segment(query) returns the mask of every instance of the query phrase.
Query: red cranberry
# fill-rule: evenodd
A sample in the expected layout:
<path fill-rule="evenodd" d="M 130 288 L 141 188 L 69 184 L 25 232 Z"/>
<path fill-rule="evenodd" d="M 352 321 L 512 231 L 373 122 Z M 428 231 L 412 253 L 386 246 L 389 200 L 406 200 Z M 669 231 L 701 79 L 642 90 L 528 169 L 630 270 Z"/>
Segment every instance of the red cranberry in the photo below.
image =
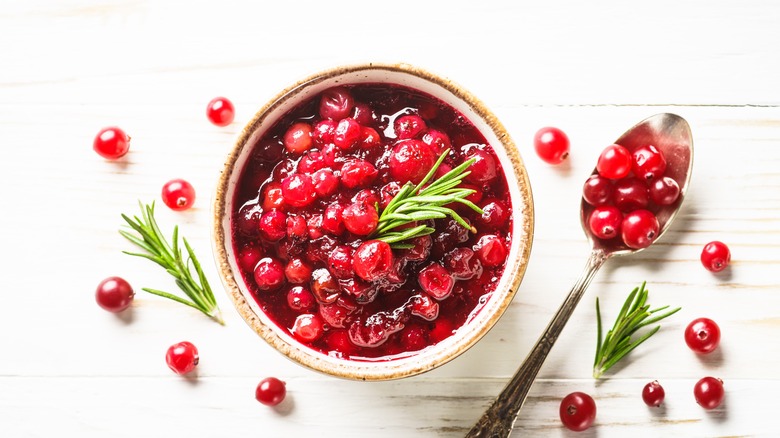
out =
<path fill-rule="evenodd" d="M 628 212 L 639 209 L 645 209 L 649 202 L 649 195 L 647 185 L 638 179 L 633 177 L 619 180 L 615 182 L 613 190 L 613 201 L 615 206 L 624 212 Z"/>
<path fill-rule="evenodd" d="M 606 178 L 613 179 L 620 179 L 625 177 L 630 173 L 632 160 L 630 152 L 624 147 L 620 145 L 614 144 L 605 148 L 600 155 L 597 162 L 597 170 L 600 175 Z"/>
<path fill-rule="evenodd" d="M 316 304 L 314 297 L 310 291 L 300 286 L 295 286 L 290 289 L 287 294 L 287 303 L 292 310 L 299 311 L 308 311 L 314 308 Z"/>
<path fill-rule="evenodd" d="M 334 133 L 333 142 L 336 146 L 343 150 L 350 150 L 361 138 L 362 132 L 362 128 L 358 122 L 351 118 L 343 118 L 338 124 Z"/>
<path fill-rule="evenodd" d="M 282 261 L 287 262 L 293 258 L 298 258 L 302 254 L 303 250 L 303 246 L 299 242 L 292 239 L 284 239 L 276 243 L 275 248 L 276 254 Z"/>
<path fill-rule="evenodd" d="M 300 216 L 294 216 L 288 215 L 286 222 L 286 232 L 289 237 L 298 239 L 302 239 L 308 237 L 308 226 L 304 217 Z"/>
<path fill-rule="evenodd" d="M 363 103 L 356 103 L 353 110 L 352 117 L 359 123 L 364 126 L 368 126 L 373 124 L 376 120 L 376 116 L 374 112 L 367 104 Z"/>
<path fill-rule="evenodd" d="M 347 322 L 349 315 L 349 311 L 345 308 L 337 303 L 333 303 L 331 304 L 326 304 L 319 306 L 319 314 L 324 322 L 330 327 L 335 328 L 344 328 Z"/>
<path fill-rule="evenodd" d="M 321 146 L 333 142 L 334 135 L 337 124 L 334 120 L 325 119 L 320 121 L 315 124 L 312 132 L 312 136 L 314 143 Z"/>
<path fill-rule="evenodd" d="M 338 203 L 331 203 L 324 211 L 322 217 L 322 229 L 331 234 L 336 236 L 340 235 L 344 232 L 345 228 L 342 218 L 343 206 Z"/>
<path fill-rule="evenodd" d="M 534 146 L 538 156 L 544 161 L 550 164 L 556 165 L 561 163 L 569 156 L 570 142 L 568 137 L 561 129 L 554 127 L 543 127 L 537 131 L 534 137 Z"/>
<path fill-rule="evenodd" d="M 373 206 L 379 204 L 380 199 L 376 192 L 372 189 L 363 189 L 357 193 L 352 197 L 351 202 L 362 202 L 368 205 Z"/>
<path fill-rule="evenodd" d="M 341 183 L 348 188 L 355 188 L 365 186 L 371 183 L 376 177 L 378 173 L 377 169 L 371 164 L 369 162 L 362 160 L 353 160 L 345 163 L 342 168 L 341 173 Z"/>
<path fill-rule="evenodd" d="M 378 222 L 378 213 L 375 207 L 362 202 L 356 202 L 345 207 L 342 213 L 343 222 L 348 231 L 359 236 L 366 236 L 370 234 L 376 229 Z"/>
<path fill-rule="evenodd" d="M 97 303 L 103 309 L 113 313 L 118 313 L 127 309 L 132 303 L 134 296 L 134 291 L 127 281 L 119 277 L 114 276 L 105 279 L 99 283 L 95 295 Z"/>
<path fill-rule="evenodd" d="M 239 264 L 242 269 L 249 272 L 253 272 L 256 265 L 262 257 L 263 258 L 264 254 L 261 248 L 254 246 L 247 246 L 239 251 Z"/>
<path fill-rule="evenodd" d="M 410 240 L 406 242 L 414 246 L 403 251 L 403 258 L 408 261 L 418 262 L 426 260 L 430 255 L 432 243 L 432 238 L 428 235 L 424 235 Z"/>
<path fill-rule="evenodd" d="M 311 280 L 312 272 L 312 268 L 305 262 L 299 258 L 291 258 L 285 267 L 285 276 L 288 282 L 295 284 L 302 284 L 307 283 Z"/>
<path fill-rule="evenodd" d="M 322 225 L 323 215 L 318 213 L 310 216 L 307 221 L 307 225 L 309 238 L 313 240 L 323 237 L 324 233 L 322 229 Z"/>
<path fill-rule="evenodd" d="M 322 146 L 321 151 L 324 161 L 326 165 L 335 169 L 338 162 L 342 159 L 343 155 L 342 151 L 333 143 L 329 143 Z"/>
<path fill-rule="evenodd" d="M 418 281 L 422 289 L 434 298 L 438 300 L 442 300 L 448 297 L 452 292 L 454 284 L 454 279 L 444 267 L 437 263 L 433 263 L 422 269 L 418 276 Z"/>
<path fill-rule="evenodd" d="M 665 397 L 665 391 L 658 381 L 653 381 L 645 385 L 642 392 L 642 398 L 646 405 L 652 407 L 657 407 L 661 405 Z"/>
<path fill-rule="evenodd" d="M 496 267 L 501 265 L 506 261 L 507 255 L 507 250 L 505 244 L 498 236 L 492 235 L 484 235 L 479 240 L 475 246 L 475 251 L 483 266 L 490 267 Z"/>
<path fill-rule="evenodd" d="M 354 275 L 352 266 L 353 260 L 353 249 L 344 245 L 340 245 L 331 252 L 328 259 L 328 269 L 335 278 L 340 279 L 350 278 Z"/>
<path fill-rule="evenodd" d="M 408 139 L 399 141 L 394 147 L 388 162 L 390 170 L 391 176 L 402 184 L 410 181 L 415 184 L 419 183 L 435 163 L 436 158 L 429 146 L 420 141 Z"/>
<path fill-rule="evenodd" d="M 465 179 L 468 181 L 477 184 L 485 183 L 493 180 L 498 174 L 497 165 L 495 160 L 491 154 L 481 149 L 474 149 L 466 158 L 466 160 L 475 159 L 475 162 L 467 169 L 471 172 Z"/>
<path fill-rule="evenodd" d="M 269 139 L 262 139 L 253 152 L 253 157 L 264 163 L 278 163 L 284 152 L 284 148 L 283 141 L 278 138 L 273 138 Z"/>
<path fill-rule="evenodd" d="M 319 263 L 326 264 L 329 254 L 338 246 L 338 242 L 333 237 L 326 235 L 310 240 L 306 244 L 306 249 L 305 253 L 307 260 L 315 264 Z"/>
<path fill-rule="evenodd" d="M 274 242 L 280 240 L 286 236 L 287 218 L 283 212 L 276 210 L 270 210 L 272 211 L 267 211 L 261 216 L 259 225 L 260 229 L 260 233 L 263 238 L 269 241 Z"/>
<path fill-rule="evenodd" d="M 316 314 L 301 314 L 296 319 L 292 328 L 292 333 L 299 341 L 306 342 L 312 342 L 318 339 L 322 336 L 324 329 L 322 318 Z"/>
<path fill-rule="evenodd" d="M 397 195 L 401 188 L 397 182 L 393 181 L 381 187 L 380 192 L 380 199 L 381 197 L 380 205 L 382 209 L 385 209 L 389 204 L 392 199 Z"/>
<path fill-rule="evenodd" d="M 712 241 L 705 245 L 700 256 L 700 259 L 704 267 L 711 272 L 719 272 L 725 269 L 729 265 L 731 257 L 730 250 L 725 243 L 718 241 Z"/>
<path fill-rule="evenodd" d="M 170 346 L 166 353 L 166 362 L 170 369 L 177 374 L 182 375 L 192 372 L 195 369 L 199 362 L 199 354 L 197 348 L 191 342 L 183 341 Z"/>
<path fill-rule="evenodd" d="M 653 213 L 647 210 L 637 210 L 625 215 L 622 224 L 622 237 L 625 244 L 631 248 L 638 249 L 645 248 L 652 244 L 658 236 L 659 232 L 659 224 L 657 219 Z"/>
<path fill-rule="evenodd" d="M 331 170 L 326 168 L 327 169 L 321 169 L 313 173 L 312 178 L 314 186 L 314 190 L 317 195 L 323 198 L 325 198 L 333 194 L 337 191 L 339 184 L 339 180 L 333 173 Z"/>
<path fill-rule="evenodd" d="M 634 174 L 637 178 L 641 178 L 647 181 L 650 181 L 662 176 L 666 170 L 667 164 L 663 153 L 653 145 L 647 145 L 637 148 L 632 155 L 632 169 Z"/>
<path fill-rule="evenodd" d="M 233 122 L 235 115 L 235 109 L 233 103 L 228 99 L 224 97 L 217 97 L 208 102 L 206 113 L 207 117 L 214 125 L 222 127 L 226 126 Z"/>
<path fill-rule="evenodd" d="M 708 376 L 701 379 L 694 385 L 694 396 L 697 403 L 705 409 L 709 410 L 717 408 L 723 401 L 725 394 L 722 380 L 717 378 Z"/>
<path fill-rule="evenodd" d="M 476 257 L 473 250 L 469 248 L 462 247 L 456 248 L 446 254 L 444 261 L 444 265 L 456 280 L 468 280 L 479 276 L 483 273 L 482 265 L 478 257 Z"/>
<path fill-rule="evenodd" d="M 503 227 L 508 222 L 509 212 L 502 202 L 495 200 L 489 200 L 482 205 L 483 214 L 479 218 L 482 224 L 495 229 Z"/>
<path fill-rule="evenodd" d="M 589 217 L 588 224 L 590 230 L 597 238 L 607 240 L 620 235 L 623 221 L 623 215 L 617 207 L 607 206 L 601 206 L 594 209 Z"/>
<path fill-rule="evenodd" d="M 297 167 L 297 172 L 304 174 L 312 174 L 317 171 L 325 167 L 325 161 L 323 156 L 321 152 L 315 150 L 311 150 L 304 154 L 299 161 Z"/>
<path fill-rule="evenodd" d="M 381 138 L 378 132 L 374 128 L 364 126 L 361 131 L 361 134 L 358 145 L 362 149 L 370 150 L 373 149 L 381 144 Z"/>
<path fill-rule="evenodd" d="M 287 151 L 293 154 L 299 155 L 310 149 L 313 143 L 312 134 L 312 126 L 304 122 L 299 122 L 290 126 L 284 135 L 283 140 L 284 145 Z"/>
<path fill-rule="evenodd" d="M 310 290 L 314 295 L 318 302 L 325 304 L 335 302 L 339 295 L 339 285 L 328 270 L 323 268 L 318 268 L 312 272 L 312 280 Z"/>
<path fill-rule="evenodd" d="M 253 237 L 259 234 L 259 221 L 261 214 L 261 210 L 258 205 L 255 204 L 251 205 L 245 205 L 240 210 L 236 222 L 236 229 L 246 236 Z"/>
<path fill-rule="evenodd" d="M 383 344 L 393 334 L 403 329 L 405 324 L 398 318 L 391 316 L 384 312 L 380 312 L 369 316 L 365 321 L 357 320 L 348 327 L 348 332 L 351 342 L 357 346 L 373 348 Z"/>
<path fill-rule="evenodd" d="M 288 158 L 284 158 L 275 166 L 272 172 L 272 178 L 276 181 L 281 180 L 293 174 L 296 167 L 294 160 Z"/>
<path fill-rule="evenodd" d="M 355 273 L 361 278 L 367 281 L 373 281 L 378 280 L 386 276 L 392 267 L 393 263 L 393 255 L 390 246 L 385 242 L 377 240 L 370 240 L 363 243 L 358 247 L 353 256 L 353 268 Z"/>
<path fill-rule="evenodd" d="M 421 138 L 422 142 L 429 146 L 435 154 L 439 155 L 446 150 L 452 150 L 452 145 L 450 139 L 448 135 L 442 132 L 437 130 L 431 129 L 426 132 Z"/>
<path fill-rule="evenodd" d="M 120 158 L 128 152 L 129 148 L 130 137 L 121 129 L 117 127 L 107 127 L 99 131 L 93 142 L 93 150 L 98 153 L 101 157 L 111 160 L 115 160 Z"/>
<path fill-rule="evenodd" d="M 285 279 L 283 265 L 277 260 L 270 257 L 264 257 L 256 264 L 254 271 L 254 279 L 259 290 L 270 290 L 278 288 L 283 284 Z"/>
<path fill-rule="evenodd" d="M 335 87 L 324 91 L 321 97 L 319 109 L 319 113 L 322 118 L 327 119 L 340 120 L 350 115 L 354 106 L 354 100 L 350 92 L 346 89 L 342 87 Z"/>
<path fill-rule="evenodd" d="M 421 293 L 411 297 L 409 301 L 411 314 L 419 317 L 428 321 L 432 321 L 437 319 L 439 314 L 439 304 L 428 295 L 425 293 Z"/>
<path fill-rule="evenodd" d="M 268 182 L 263 189 L 264 194 L 263 199 L 263 210 L 267 211 L 275 209 L 282 210 L 284 206 L 284 199 L 282 191 L 282 184 L 275 182 Z"/>
<path fill-rule="evenodd" d="M 427 130 L 427 126 L 423 119 L 416 115 L 404 115 L 395 119 L 394 124 L 394 130 L 398 139 L 408 139 L 415 138 Z"/>
<path fill-rule="evenodd" d="M 597 174 L 592 174 L 585 183 L 583 189 L 583 199 L 589 204 L 595 206 L 599 206 L 607 204 L 612 198 L 612 181 Z"/>
<path fill-rule="evenodd" d="M 654 180 L 650 183 L 649 194 L 654 203 L 661 206 L 670 205 L 677 201 L 680 194 L 680 188 L 676 181 L 669 177 L 662 177 Z"/>
<path fill-rule="evenodd" d="M 162 200 L 169 208 L 175 211 L 182 211 L 191 208 L 195 201 L 195 191 L 193 186 L 188 181 L 181 179 L 175 179 L 167 182 L 162 189 Z"/>
<path fill-rule="evenodd" d="M 372 302 L 376 297 L 379 290 L 374 284 L 362 280 L 358 278 L 346 278 L 338 281 L 340 289 L 345 293 L 354 298 L 357 303 L 364 304 Z"/>
<path fill-rule="evenodd" d="M 286 395 L 286 388 L 285 383 L 278 379 L 273 377 L 269 377 L 262 380 L 256 388 L 255 396 L 257 401 L 267 406 L 275 406 L 281 403 L 284 399 Z"/>
<path fill-rule="evenodd" d="M 315 200 L 315 196 L 314 185 L 310 176 L 299 174 L 294 174 L 289 176 L 282 181 L 282 194 L 286 203 L 295 207 L 305 207 Z"/>

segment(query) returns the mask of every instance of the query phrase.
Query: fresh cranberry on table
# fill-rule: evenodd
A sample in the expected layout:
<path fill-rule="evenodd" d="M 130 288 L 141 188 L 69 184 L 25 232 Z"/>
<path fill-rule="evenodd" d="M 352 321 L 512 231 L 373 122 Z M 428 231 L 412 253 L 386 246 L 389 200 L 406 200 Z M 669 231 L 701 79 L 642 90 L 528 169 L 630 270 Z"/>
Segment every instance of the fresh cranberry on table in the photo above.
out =
<path fill-rule="evenodd" d="M 166 362 L 170 369 L 176 373 L 182 375 L 192 372 L 199 363 L 199 354 L 197 348 L 191 342 L 183 341 L 170 346 L 166 353 Z"/>
<path fill-rule="evenodd" d="M 105 279 L 98 284 L 95 295 L 97 304 L 103 309 L 113 313 L 118 313 L 127 309 L 132 303 L 134 296 L 134 292 L 131 286 L 127 281 L 120 277 L 113 276 Z"/>
<path fill-rule="evenodd" d="M 724 386 L 722 380 L 717 378 L 708 376 L 701 379 L 694 385 L 694 397 L 697 403 L 705 409 L 709 410 L 717 408 L 723 401 L 725 394 Z"/>
<path fill-rule="evenodd" d="M 214 125 L 222 127 L 226 126 L 233 122 L 235 115 L 235 108 L 232 102 L 228 99 L 224 97 L 217 97 L 208 102 L 206 113 L 207 117 Z"/>
<path fill-rule="evenodd" d="M 111 160 L 116 160 L 122 157 L 129 151 L 130 138 L 120 127 L 107 127 L 100 130 L 93 141 L 93 150 L 102 157 Z"/>
<path fill-rule="evenodd" d="M 286 396 L 286 384 L 282 381 L 274 377 L 270 377 L 262 380 L 257 385 L 255 393 L 255 397 L 257 401 L 267 406 L 275 406 L 281 403 Z"/>
<path fill-rule="evenodd" d="M 569 156 L 570 142 L 568 137 L 561 129 L 554 127 L 545 127 L 538 130 L 534 137 L 534 146 L 537 154 L 541 159 L 549 164 L 557 165 L 563 162 Z"/>
<path fill-rule="evenodd" d="M 195 201 L 195 189 L 188 181 L 181 179 L 173 179 L 164 184 L 161 195 L 164 203 L 171 209 L 175 211 L 182 211 L 191 208 Z"/>
<path fill-rule="evenodd" d="M 703 265 L 706 269 L 712 272 L 719 272 L 725 269 L 729 265 L 731 257 L 730 251 L 727 245 L 719 241 L 712 241 L 705 245 L 702 251 L 700 258 Z"/>

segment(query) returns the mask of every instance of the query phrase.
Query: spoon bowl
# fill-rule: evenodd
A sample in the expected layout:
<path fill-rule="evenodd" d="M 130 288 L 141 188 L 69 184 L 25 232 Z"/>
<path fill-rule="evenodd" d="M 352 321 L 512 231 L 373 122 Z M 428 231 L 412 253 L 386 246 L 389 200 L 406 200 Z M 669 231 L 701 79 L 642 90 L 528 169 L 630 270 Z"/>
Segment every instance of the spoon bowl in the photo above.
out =
<path fill-rule="evenodd" d="M 498 438 L 510 436 L 518 413 L 543 363 L 588 286 L 601 266 L 612 256 L 633 254 L 646 248 L 630 248 L 618 239 L 602 240 L 595 237 L 586 222 L 594 208 L 582 200 L 580 216 L 582 227 L 592 247 L 585 269 L 520 367 L 503 390 L 466 436 L 467 438 L 482 437 Z M 661 208 L 655 213 L 659 224 L 659 234 L 654 243 L 667 231 L 679 211 L 685 196 L 692 172 L 693 156 L 693 142 L 689 124 L 680 116 L 668 113 L 662 113 L 650 117 L 633 126 L 614 142 L 632 151 L 647 145 L 656 146 L 663 154 L 667 162 L 666 175 L 675 180 L 680 187 L 680 194 L 673 204 Z"/>

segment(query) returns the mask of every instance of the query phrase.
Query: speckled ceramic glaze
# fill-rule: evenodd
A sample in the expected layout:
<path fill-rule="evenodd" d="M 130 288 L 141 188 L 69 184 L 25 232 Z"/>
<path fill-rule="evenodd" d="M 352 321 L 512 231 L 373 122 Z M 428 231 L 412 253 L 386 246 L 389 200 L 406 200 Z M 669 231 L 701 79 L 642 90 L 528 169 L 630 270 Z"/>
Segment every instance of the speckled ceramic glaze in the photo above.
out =
<path fill-rule="evenodd" d="M 528 178 L 519 152 L 501 123 L 478 99 L 451 81 L 406 64 L 387 65 L 374 63 L 341 67 L 316 74 L 286 89 L 261 108 L 244 129 L 228 157 L 218 183 L 213 212 L 213 238 L 215 259 L 227 293 L 238 311 L 251 328 L 277 350 L 299 364 L 330 375 L 357 380 L 387 380 L 411 376 L 431 370 L 451 360 L 471 347 L 489 331 L 508 307 L 523 278 L 529 258 L 533 234 L 533 202 Z M 459 111 L 479 129 L 493 148 L 504 169 L 513 207 L 512 236 L 511 247 L 503 275 L 496 289 L 480 312 L 447 339 L 414 355 L 401 359 L 373 362 L 346 360 L 328 356 L 302 345 L 290 335 L 277 327 L 267 315 L 262 312 L 241 276 L 233 249 L 231 228 L 234 194 L 240 173 L 257 139 L 282 116 L 301 102 L 333 86 L 358 83 L 390 83 L 414 88 L 439 98 Z"/>

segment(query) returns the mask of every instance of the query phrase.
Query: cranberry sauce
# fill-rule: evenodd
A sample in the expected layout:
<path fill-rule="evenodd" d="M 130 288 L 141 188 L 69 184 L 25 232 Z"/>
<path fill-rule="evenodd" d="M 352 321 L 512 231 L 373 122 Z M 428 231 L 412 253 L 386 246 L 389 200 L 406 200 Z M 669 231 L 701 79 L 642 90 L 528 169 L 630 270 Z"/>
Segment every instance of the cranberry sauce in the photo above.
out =
<path fill-rule="evenodd" d="M 239 179 L 234 201 L 232 236 L 241 274 L 264 312 L 280 327 L 309 347 L 335 357 L 356 360 L 386 360 L 405 356 L 446 339 L 482 307 L 496 287 L 504 269 L 511 242 L 511 204 L 506 179 L 494 151 L 474 125 L 452 107 L 429 95 L 403 86 L 382 84 L 362 84 L 331 88 L 297 106 L 275 123 L 255 145 Z M 406 241 L 406 248 L 398 248 L 376 239 L 379 215 L 406 182 L 419 183 L 444 151 L 449 150 L 434 179 L 472 158 L 476 159 L 461 186 L 475 191 L 466 198 L 484 210 L 484 215 L 459 202 L 449 206 L 474 228 L 470 230 L 449 217 L 425 221 L 436 232 Z"/>

